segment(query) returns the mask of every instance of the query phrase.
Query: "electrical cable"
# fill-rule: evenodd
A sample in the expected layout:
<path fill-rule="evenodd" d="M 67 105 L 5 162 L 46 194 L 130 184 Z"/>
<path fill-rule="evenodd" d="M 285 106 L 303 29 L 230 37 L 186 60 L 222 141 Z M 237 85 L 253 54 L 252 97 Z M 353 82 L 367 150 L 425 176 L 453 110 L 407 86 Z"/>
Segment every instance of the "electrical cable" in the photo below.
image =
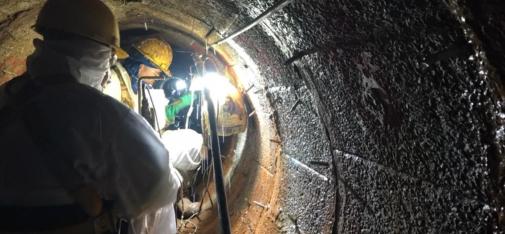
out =
<path fill-rule="evenodd" d="M 216 113 L 211 99 L 209 90 L 206 87 L 204 90 L 204 95 L 208 104 L 208 113 L 211 137 L 212 153 L 213 164 L 214 168 L 214 172 L 215 186 L 218 203 L 218 211 L 220 215 L 221 230 L 223 234 L 231 234 L 231 229 L 228 211 L 227 201 L 223 175 L 219 138 L 217 132 Z"/>
<path fill-rule="evenodd" d="M 251 22 L 236 31 L 228 36 L 211 44 L 210 46 L 212 47 L 226 42 L 234 38 L 247 31 L 261 22 L 272 14 L 283 8 L 295 0 L 283 0 L 276 3 L 258 16 Z"/>
<path fill-rule="evenodd" d="M 212 162 L 214 170 L 214 177 L 217 201 L 219 218 L 221 230 L 221 233 L 226 234 L 230 234 L 231 232 L 230 218 L 229 218 L 226 194 L 223 176 L 222 163 L 220 155 L 221 154 L 220 149 L 219 138 L 217 133 L 216 114 L 209 90 L 205 87 L 202 92 L 202 96 L 201 101 L 205 100 L 207 104 L 207 115 L 208 119 L 210 136 L 211 140 L 211 150 Z M 207 59 L 208 46 L 206 40 L 206 55 L 202 58 L 195 59 L 197 70 L 200 66 L 200 70 L 198 71 L 202 77 L 205 72 L 205 62 Z M 202 128 L 204 129 L 204 124 L 202 124 Z"/>

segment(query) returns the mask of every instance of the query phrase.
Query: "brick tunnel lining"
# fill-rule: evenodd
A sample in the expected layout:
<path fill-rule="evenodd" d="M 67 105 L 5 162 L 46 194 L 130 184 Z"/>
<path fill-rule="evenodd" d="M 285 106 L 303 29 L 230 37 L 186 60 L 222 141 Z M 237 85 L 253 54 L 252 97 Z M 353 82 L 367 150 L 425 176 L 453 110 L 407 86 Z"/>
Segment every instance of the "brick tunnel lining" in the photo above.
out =
<path fill-rule="evenodd" d="M 501 75 L 500 70 L 486 77 L 481 75 L 477 61 L 468 59 L 475 52 L 451 8 L 439 1 L 336 1 L 297 1 L 258 26 L 235 39 L 259 67 L 262 78 L 259 93 L 265 96 L 273 111 L 265 116 L 275 122 L 281 138 L 282 150 L 283 189 L 274 221 L 279 231 L 291 233 L 408 232 L 483 232 L 502 227 L 497 220 L 502 205 L 499 168 L 492 169 L 500 163 L 500 150 L 495 145 L 496 136 L 494 132 L 499 126 L 499 96 L 493 88 Z M 173 7 L 223 31 L 227 28 L 233 31 L 272 5 L 274 1 L 193 1 L 191 6 L 180 1 L 146 1 L 153 8 L 160 6 Z M 4 75 L 8 76 L 11 68 L 20 68 L 15 53 L 6 48 L 16 46 L 13 37 L 25 33 L 16 28 L 16 17 L 24 17 L 23 11 L 31 7 L 9 2 L 5 9 L 10 17 L 4 16 L 1 25 L 0 40 L 4 46 L 0 53 Z M 503 59 L 488 47 L 503 37 L 476 30 L 490 54 L 490 64 L 500 68 Z M 498 9 L 503 3 L 460 1 L 459 5 L 463 7 L 479 4 L 485 9 Z M 498 25 L 500 12 L 496 10 L 491 12 Z M 118 12 L 123 15 L 120 4 L 112 2 Z M 480 15 L 470 10 L 465 16 Z M 488 22 L 476 17 L 474 23 Z M 487 26 L 502 33 L 503 28 Z"/>

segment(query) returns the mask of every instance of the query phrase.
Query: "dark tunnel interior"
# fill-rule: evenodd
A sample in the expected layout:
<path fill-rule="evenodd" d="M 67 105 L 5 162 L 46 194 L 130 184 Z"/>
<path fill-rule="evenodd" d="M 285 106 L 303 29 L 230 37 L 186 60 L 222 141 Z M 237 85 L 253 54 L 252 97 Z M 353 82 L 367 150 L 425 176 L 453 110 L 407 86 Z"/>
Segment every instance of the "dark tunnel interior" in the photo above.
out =
<path fill-rule="evenodd" d="M 228 140 L 228 158 L 224 160 L 232 233 L 505 233 L 505 168 L 504 153 L 505 131 L 505 104 L 503 82 L 505 75 L 505 2 L 497 0 L 354 0 L 290 0 L 286 6 L 230 41 L 210 47 L 209 51 L 219 62 L 219 68 L 232 71 L 235 83 L 244 93 L 248 107 L 249 120 L 247 132 Z M 269 0 L 105 0 L 119 19 L 124 45 L 137 38 L 155 34 L 170 42 L 174 49 L 173 72 L 179 76 L 186 76 L 192 64 L 190 53 L 202 53 L 206 47 L 242 28 L 279 1 Z M 31 29 L 43 0 L 0 0 L 0 84 L 24 72 L 26 56 L 33 52 L 32 39 L 38 35 Z M 205 199 L 200 217 L 179 221 L 180 233 L 214 233 L 218 227 L 214 194 Z"/>

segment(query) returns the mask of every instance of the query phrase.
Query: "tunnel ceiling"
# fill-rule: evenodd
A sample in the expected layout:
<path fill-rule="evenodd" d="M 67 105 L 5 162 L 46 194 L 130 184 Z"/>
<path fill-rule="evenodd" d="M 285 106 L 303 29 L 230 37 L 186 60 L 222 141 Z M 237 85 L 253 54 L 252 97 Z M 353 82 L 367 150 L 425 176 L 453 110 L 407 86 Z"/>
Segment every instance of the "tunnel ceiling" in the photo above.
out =
<path fill-rule="evenodd" d="M 237 47 L 226 45 L 217 48 L 233 66 L 245 69 L 258 68 L 249 96 L 256 96 L 264 111 L 258 114 L 257 119 L 273 122 L 274 127 L 262 147 L 280 147 L 282 152 L 270 161 L 279 161 L 281 166 L 261 165 L 260 173 L 273 177 L 278 169 L 282 170 L 279 196 L 263 203 L 272 205 L 247 210 L 257 214 L 258 220 L 248 220 L 248 214 L 238 214 L 241 225 L 250 232 L 259 231 L 264 223 L 278 232 L 297 233 L 426 233 L 503 231 L 505 219 L 503 185 L 503 124 L 505 120 L 502 83 L 505 64 L 505 3 L 491 0 L 355 1 L 348 0 L 308 1 L 295 1 L 259 25 L 236 38 L 234 42 L 246 53 L 245 58 L 237 57 Z M 166 26 L 202 43 L 210 29 L 215 29 L 207 39 L 211 42 L 241 27 L 275 3 L 271 0 L 183 0 L 127 1 L 108 1 L 124 25 Z M 12 1 L 0 0 L 0 66 L 2 73 L 0 83 L 24 71 L 24 58 L 32 51 L 30 40 L 34 35 L 29 29 L 40 1 Z"/>

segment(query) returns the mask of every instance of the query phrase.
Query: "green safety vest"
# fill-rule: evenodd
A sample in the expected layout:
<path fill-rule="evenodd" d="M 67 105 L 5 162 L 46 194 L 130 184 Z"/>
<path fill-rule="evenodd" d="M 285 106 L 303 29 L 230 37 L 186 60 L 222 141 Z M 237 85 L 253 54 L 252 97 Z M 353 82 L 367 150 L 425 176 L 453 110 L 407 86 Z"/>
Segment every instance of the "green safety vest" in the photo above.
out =
<path fill-rule="evenodd" d="M 182 96 L 176 101 L 173 103 L 168 104 L 165 108 L 165 112 L 168 124 L 171 124 L 175 122 L 175 118 L 178 113 L 183 109 L 190 106 L 192 101 L 192 97 L 191 93 L 189 93 Z"/>

